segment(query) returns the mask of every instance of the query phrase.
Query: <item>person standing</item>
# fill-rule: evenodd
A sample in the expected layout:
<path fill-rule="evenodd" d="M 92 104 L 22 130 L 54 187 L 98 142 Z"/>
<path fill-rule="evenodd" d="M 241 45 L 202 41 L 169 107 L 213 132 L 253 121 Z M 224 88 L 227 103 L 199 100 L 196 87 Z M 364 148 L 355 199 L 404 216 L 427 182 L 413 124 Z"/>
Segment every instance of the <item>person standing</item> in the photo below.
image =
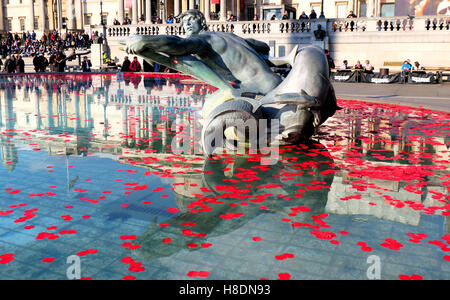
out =
<path fill-rule="evenodd" d="M 129 59 L 128 60 L 128 56 L 125 56 L 124 59 L 123 64 L 122 62 L 121 72 L 130 72 L 130 65 L 131 63 Z"/>
<path fill-rule="evenodd" d="M 60 51 L 56 58 L 57 62 L 57 71 L 59 72 L 63 72 L 65 71 L 66 63 L 66 57 L 62 50 Z"/>
<path fill-rule="evenodd" d="M 18 55 L 17 57 L 16 66 L 16 72 L 19 73 L 24 73 L 25 71 L 25 65 L 24 61 L 21 56 L 22 55 Z"/>
<path fill-rule="evenodd" d="M 35 56 L 34 60 L 33 58 L 33 63 L 36 72 L 45 72 L 46 69 L 49 64 L 48 60 L 47 59 L 42 52 Z"/>
<path fill-rule="evenodd" d="M 133 60 L 130 65 L 130 71 L 133 72 L 140 72 L 141 70 L 142 69 L 137 57 L 135 56 L 133 59 Z"/>
<path fill-rule="evenodd" d="M 84 55 L 84 58 L 82 62 L 81 67 L 83 72 L 91 72 L 92 63 L 91 62 L 86 55 L 85 57 Z"/>
<path fill-rule="evenodd" d="M 350 12 L 347 17 L 348 18 L 356 18 L 358 17 L 354 14 L 353 10 L 350 10 Z"/>
<path fill-rule="evenodd" d="M 302 11 L 302 13 L 299 18 L 300 19 L 309 19 L 308 15 L 306 15 L 305 11 Z"/>
<path fill-rule="evenodd" d="M 8 55 L 5 61 L 4 66 L 4 71 L 7 73 L 14 73 L 16 69 L 16 65 L 14 60 L 11 59 L 11 56 Z"/>
<path fill-rule="evenodd" d="M 152 72 L 154 71 L 154 67 L 151 65 L 144 59 L 143 62 L 143 71 L 146 72 Z"/>

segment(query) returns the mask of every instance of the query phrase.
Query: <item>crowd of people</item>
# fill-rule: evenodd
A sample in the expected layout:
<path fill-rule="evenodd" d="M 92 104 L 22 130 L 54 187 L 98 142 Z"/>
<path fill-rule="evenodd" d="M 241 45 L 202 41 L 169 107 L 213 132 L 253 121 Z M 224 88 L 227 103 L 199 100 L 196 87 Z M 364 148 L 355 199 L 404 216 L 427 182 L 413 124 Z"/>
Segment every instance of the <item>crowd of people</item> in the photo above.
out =
<path fill-rule="evenodd" d="M 132 20 L 130 18 L 126 17 L 121 23 L 118 19 L 113 19 L 113 25 L 130 25 L 132 24 Z M 158 16 L 152 16 L 151 21 L 152 24 L 161 24 L 163 23 L 162 19 Z M 175 18 L 171 13 L 165 21 L 167 24 L 176 23 L 176 19 Z M 145 19 L 144 15 L 140 15 L 142 16 L 138 18 L 138 24 L 145 24 L 146 19 Z"/>
<path fill-rule="evenodd" d="M 92 43 L 92 37 L 85 33 L 75 32 L 62 33 L 61 35 L 56 31 L 49 32 L 48 34 L 43 34 L 39 39 L 34 31 L 30 32 L 28 31 L 21 34 L 8 32 L 7 31 L 6 36 L 0 35 L 1 44 L 0 45 L 0 54 L 2 58 L 6 58 L 7 55 L 18 54 L 24 57 L 33 56 L 42 53 L 49 53 L 56 52 L 57 50 L 73 48 L 74 49 L 89 48 Z"/>
<path fill-rule="evenodd" d="M 0 34 L 0 64 L 3 72 L 12 73 L 23 73 L 25 69 L 23 57 L 33 57 L 33 64 L 36 72 L 44 72 L 49 67 L 50 71 L 59 72 L 63 72 L 66 65 L 66 55 L 63 53 L 70 48 L 75 53 L 75 49 L 88 49 L 92 43 L 95 35 L 90 36 L 86 33 L 74 32 L 70 32 L 59 34 L 56 30 L 42 35 L 39 39 L 34 31 L 30 32 L 28 31 L 21 34 L 8 32 L 4 36 Z M 74 59 L 74 56 L 69 59 Z"/>

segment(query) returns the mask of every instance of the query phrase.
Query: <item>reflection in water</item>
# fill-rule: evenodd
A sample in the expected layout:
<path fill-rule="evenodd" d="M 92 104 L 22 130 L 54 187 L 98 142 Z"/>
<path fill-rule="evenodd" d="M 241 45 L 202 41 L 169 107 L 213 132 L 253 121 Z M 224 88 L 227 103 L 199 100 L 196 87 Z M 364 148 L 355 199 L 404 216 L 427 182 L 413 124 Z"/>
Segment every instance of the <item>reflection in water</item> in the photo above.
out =
<path fill-rule="evenodd" d="M 188 126 L 190 135 L 182 137 L 182 144 L 188 143 L 193 151 L 199 148 L 194 115 L 201 107 L 205 96 L 216 89 L 185 77 L 153 77 L 142 75 L 94 75 L 19 76 L 0 78 L 0 100 L 1 158 L 4 169 L 0 171 L 4 192 L 14 200 L 0 200 L 0 245 L 0 257 L 18 246 L 36 251 L 39 255 L 16 251 L 17 260 L 29 263 L 53 254 L 62 261 L 69 255 L 95 246 L 107 263 L 101 259 L 92 262 L 93 272 L 86 275 L 95 278 L 123 277 L 130 274 L 138 278 L 161 279 L 183 279 L 192 270 L 207 270 L 211 279 L 276 279 L 278 274 L 288 273 L 295 279 L 312 278 L 365 279 L 367 250 L 357 245 L 362 242 L 369 244 L 374 253 L 395 264 L 382 270 L 386 279 L 421 273 L 426 278 L 449 278 L 447 238 L 450 233 L 448 194 L 448 153 L 449 121 L 448 114 L 391 105 L 372 104 L 355 101 L 340 101 L 339 105 L 345 108 L 324 124 L 310 145 L 287 146 L 280 149 L 280 159 L 276 165 L 264 166 L 259 155 L 243 156 L 220 154 L 208 159 L 194 153 L 174 154 L 172 148 L 178 145 L 181 129 Z M 30 271 L 30 278 L 65 278 L 64 266 L 54 264 L 37 275 Z M 64 229 L 45 248 L 38 237 L 44 232 L 50 236 L 50 225 Z M 394 239 L 409 250 L 397 252 L 382 243 L 387 239 Z M 431 243 L 409 240 L 411 235 L 419 232 L 426 235 Z M 273 257 L 284 253 L 295 255 L 288 265 Z M 46 208 L 44 197 L 60 197 Z M 66 234 L 75 228 L 77 232 L 68 243 Z M 52 186 L 52 192 L 42 193 L 42 188 Z M 29 172 L 27 184 L 20 179 Z M 8 263 L 9 270 L 14 274 L 14 264 Z M 68 218 L 69 213 L 79 217 L 74 220 Z M 22 228 L 10 227 L 23 222 Z M 47 174 L 38 173 L 45 167 Z M 53 170 L 59 175 L 51 178 Z"/>
<path fill-rule="evenodd" d="M 192 248 L 208 246 L 207 240 L 215 236 L 225 235 L 231 233 L 262 214 L 278 213 L 290 218 L 293 226 L 304 226 L 318 229 L 322 223 L 320 214 L 324 212 L 329 186 L 333 179 L 334 173 L 330 171 L 333 161 L 326 149 L 320 144 L 314 143 L 306 149 L 298 149 L 296 155 L 287 150 L 288 155 L 284 156 L 276 165 L 262 166 L 259 157 L 251 159 L 239 157 L 232 158 L 227 157 L 211 160 L 206 160 L 198 175 L 176 176 L 174 189 L 177 206 L 182 209 L 182 213 L 166 221 L 166 226 L 159 226 L 155 223 L 151 223 L 147 231 L 139 237 L 137 242 L 143 247 L 136 251 L 136 256 L 148 259 L 173 255 L 174 252 L 180 251 L 188 245 Z M 307 155 L 311 152 L 317 154 L 313 157 Z M 193 189 L 185 185 L 194 183 Z M 160 243 L 166 239 L 170 239 L 168 243 Z M 289 148 L 297 150 L 295 146 Z M 308 193 L 302 194 L 308 189 Z"/>

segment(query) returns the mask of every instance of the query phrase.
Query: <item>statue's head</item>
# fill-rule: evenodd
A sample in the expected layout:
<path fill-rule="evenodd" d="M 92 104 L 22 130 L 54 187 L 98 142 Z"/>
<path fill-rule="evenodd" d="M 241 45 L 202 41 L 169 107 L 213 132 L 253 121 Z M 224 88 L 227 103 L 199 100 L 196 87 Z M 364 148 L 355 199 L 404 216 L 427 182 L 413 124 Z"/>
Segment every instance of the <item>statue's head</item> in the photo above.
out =
<path fill-rule="evenodd" d="M 193 34 L 197 34 L 207 30 L 206 21 L 206 20 L 202 12 L 196 9 L 192 9 L 184 12 L 177 17 L 181 20 L 181 25 L 185 29 L 187 36 L 189 36 Z"/>

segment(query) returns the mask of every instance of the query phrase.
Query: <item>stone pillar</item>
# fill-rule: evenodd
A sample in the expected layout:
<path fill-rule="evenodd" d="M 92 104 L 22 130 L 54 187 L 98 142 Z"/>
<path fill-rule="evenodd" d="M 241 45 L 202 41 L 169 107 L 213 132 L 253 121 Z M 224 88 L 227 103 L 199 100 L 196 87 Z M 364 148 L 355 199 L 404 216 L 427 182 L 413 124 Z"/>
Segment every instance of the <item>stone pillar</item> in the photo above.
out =
<path fill-rule="evenodd" d="M 137 24 L 138 22 L 138 0 L 133 0 L 132 7 L 132 24 Z"/>
<path fill-rule="evenodd" d="M 235 0 L 231 0 L 231 14 L 235 15 L 236 14 L 235 9 Z"/>
<path fill-rule="evenodd" d="M 260 21 L 261 19 L 262 21 L 263 16 L 260 13 L 261 4 L 261 0 L 256 0 L 255 11 L 256 9 L 255 14 L 256 15 L 258 15 Z M 317 12 L 318 14 L 320 13 L 318 12 Z"/>
<path fill-rule="evenodd" d="M 124 20 L 124 0 L 118 0 L 118 17 L 117 15 L 118 21 L 122 24 Z"/>
<path fill-rule="evenodd" d="M 210 1 L 212 0 L 204 0 L 204 12 L 205 18 L 207 22 L 210 21 Z"/>
<path fill-rule="evenodd" d="M 369 17 L 375 16 L 374 13 L 374 1 L 376 0 L 368 0 L 366 3 L 367 7 L 366 5 L 366 16 Z"/>
<path fill-rule="evenodd" d="M 139 22 L 139 18 L 144 14 L 144 9 L 143 4 L 144 4 L 142 0 L 138 0 L 138 20 Z"/>
<path fill-rule="evenodd" d="M 29 12 L 27 17 L 28 21 L 27 23 L 28 30 L 32 31 L 34 28 L 34 1 L 32 0 L 28 0 L 29 10 Z"/>
<path fill-rule="evenodd" d="M 379 0 L 375 0 L 375 4 L 374 5 L 375 7 L 374 12 L 374 16 L 377 17 L 381 16 L 381 4 Z"/>
<path fill-rule="evenodd" d="M 57 3 L 57 12 L 58 22 L 57 20 L 58 24 L 58 32 L 61 33 L 62 27 L 62 5 L 61 1 L 63 0 L 58 0 Z"/>
<path fill-rule="evenodd" d="M 151 11 L 151 0 L 146 0 L 145 7 L 145 19 L 147 24 L 151 24 L 151 16 L 152 18 Z"/>
<path fill-rule="evenodd" d="M 226 4 L 227 0 L 220 0 L 220 21 L 226 21 L 227 8 Z"/>
<path fill-rule="evenodd" d="M 195 3 L 195 1 L 193 0 L 189 0 L 189 9 L 194 9 Z"/>
<path fill-rule="evenodd" d="M 241 17 L 241 1 L 244 1 L 242 0 L 236 0 L 236 17 L 237 21 L 239 21 Z"/>
<path fill-rule="evenodd" d="M 73 0 L 68 0 L 67 17 L 67 25 L 69 30 L 72 30 L 76 28 L 75 23 L 75 11 L 74 13 L 75 6 Z"/>
<path fill-rule="evenodd" d="M 0 0 L 0 30 L 4 30 L 5 29 L 4 26 L 4 21 L 3 6 L 3 0 Z"/>
<path fill-rule="evenodd" d="M 76 28 L 79 29 L 83 29 L 84 23 L 84 0 L 75 0 L 76 21 Z"/>
<path fill-rule="evenodd" d="M 180 0 L 174 0 L 174 16 L 176 17 L 181 13 L 180 10 Z"/>

